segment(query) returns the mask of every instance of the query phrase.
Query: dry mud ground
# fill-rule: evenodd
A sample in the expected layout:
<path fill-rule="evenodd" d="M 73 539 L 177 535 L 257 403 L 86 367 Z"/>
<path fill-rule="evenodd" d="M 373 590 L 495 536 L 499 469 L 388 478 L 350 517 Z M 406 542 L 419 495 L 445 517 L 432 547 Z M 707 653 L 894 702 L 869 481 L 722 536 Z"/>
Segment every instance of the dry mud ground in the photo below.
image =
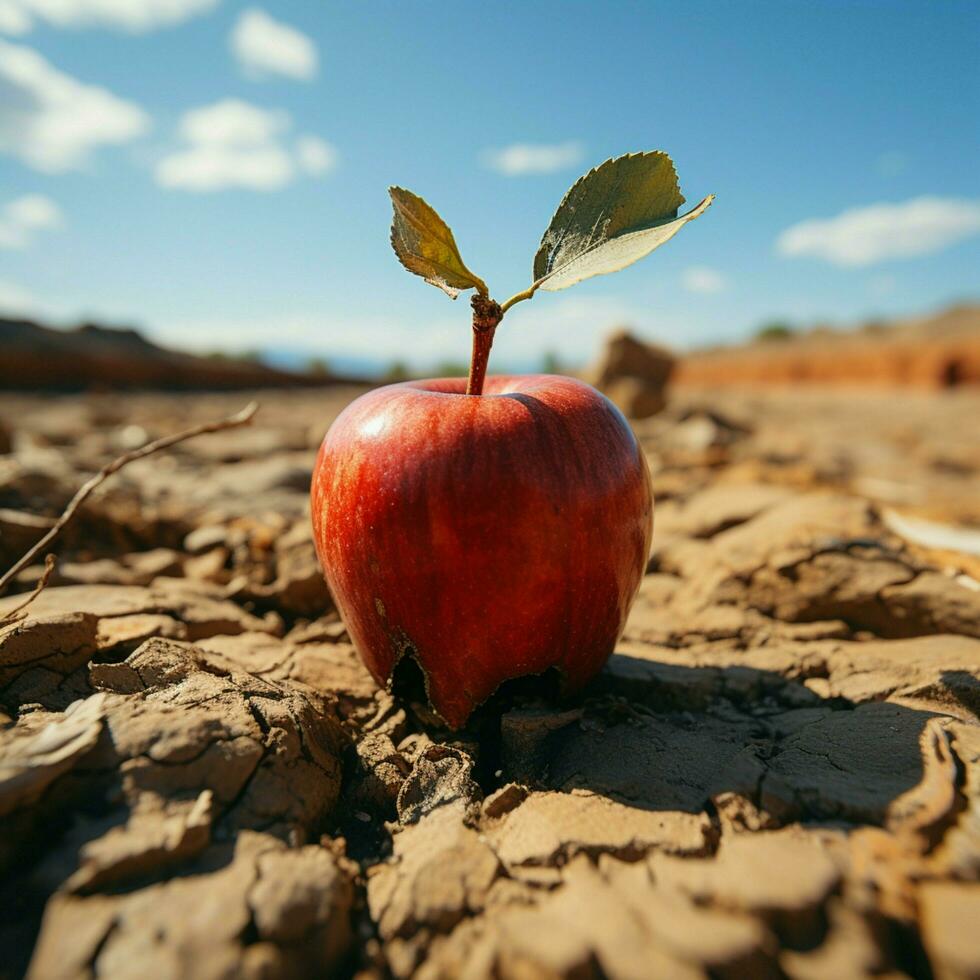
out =
<path fill-rule="evenodd" d="M 360 665 L 320 579 L 308 534 L 306 492 L 316 444 L 347 395 L 269 393 L 254 427 L 203 438 L 127 468 L 97 494 L 65 537 L 58 576 L 21 620 L 0 628 L 0 976 L 41 978 L 398 977 L 980 977 L 980 565 L 976 534 L 939 532 L 924 520 L 966 528 L 980 526 L 980 393 L 881 394 L 806 392 L 675 396 L 665 413 L 636 426 L 651 463 L 658 500 L 654 552 L 626 633 L 607 669 L 581 700 L 556 706 L 524 686 L 505 692 L 460 734 L 441 730 L 422 704 L 378 690 Z M 0 567 L 8 568 L 87 475 L 126 447 L 236 409 L 247 399 L 223 396 L 0 400 L 8 438 L 0 456 Z M 19 578 L 21 594 L 36 581 L 37 568 Z M 0 599 L 0 616 L 19 598 Z"/>

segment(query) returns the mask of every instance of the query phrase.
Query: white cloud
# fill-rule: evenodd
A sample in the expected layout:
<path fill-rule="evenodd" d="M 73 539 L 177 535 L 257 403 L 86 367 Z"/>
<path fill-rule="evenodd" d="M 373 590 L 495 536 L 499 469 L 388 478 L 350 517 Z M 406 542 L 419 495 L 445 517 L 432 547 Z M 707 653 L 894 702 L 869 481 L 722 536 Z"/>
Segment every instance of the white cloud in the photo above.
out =
<path fill-rule="evenodd" d="M 310 80 L 316 75 L 318 64 L 317 48 L 309 37 L 292 27 L 274 19 L 258 8 L 250 8 L 242 13 L 235 25 L 229 39 L 231 50 L 247 74 L 259 77 L 266 74 L 277 74 L 299 80 Z"/>
<path fill-rule="evenodd" d="M 42 20 L 57 28 L 108 27 L 137 33 L 176 24 L 214 8 L 220 0 L 0 0 L 0 32 L 22 34 L 32 29 L 36 20 Z"/>
<path fill-rule="evenodd" d="M 0 33 L 12 35 L 21 35 L 29 32 L 32 26 L 31 18 L 17 0 L 0 0 Z"/>
<path fill-rule="evenodd" d="M 335 168 L 337 161 L 337 152 L 330 144 L 316 136 L 304 136 L 296 141 L 296 154 L 299 165 L 307 173 L 315 176 L 328 173 Z"/>
<path fill-rule="evenodd" d="M 223 145 L 210 143 L 175 153 L 162 160 L 157 167 L 157 179 L 162 187 L 202 192 L 221 190 L 235 187 L 256 190 L 277 190 L 293 180 L 293 166 L 290 156 L 278 145 L 268 145 L 249 147 Z"/>
<path fill-rule="evenodd" d="M 32 49 L 0 40 L 0 151 L 17 157 L 33 168 L 47 172 L 60 172 L 84 166 L 93 150 L 101 145 L 126 143 L 141 135 L 149 127 L 149 119 L 142 109 L 102 88 L 85 84 L 58 70 Z"/>
<path fill-rule="evenodd" d="M 718 293 L 727 288 L 727 280 L 722 274 L 713 268 L 702 266 L 694 266 L 685 269 L 682 275 L 682 285 L 688 291 L 696 293 Z"/>
<path fill-rule="evenodd" d="M 786 256 L 813 256 L 843 267 L 867 266 L 890 259 L 907 258 L 937 252 L 964 239 L 980 233 L 980 201 L 920 197 L 898 204 L 882 203 L 849 210 L 831 219 L 812 219 L 793 225 L 780 235 L 776 244 L 777 251 Z"/>
<path fill-rule="evenodd" d="M 8 202 L 0 211 L 0 248 L 24 248 L 28 246 L 39 231 L 57 229 L 62 223 L 62 214 L 55 202 L 45 196 L 33 194 L 25 195 Z"/>
<path fill-rule="evenodd" d="M 501 149 L 488 150 L 483 153 L 483 161 L 486 166 L 506 176 L 516 176 L 550 174 L 573 166 L 579 163 L 583 156 L 583 145 L 575 140 L 558 144 L 514 144 Z"/>
<path fill-rule="evenodd" d="M 293 181 L 299 172 L 315 175 L 326 174 L 335 164 L 338 155 L 331 145 L 315 136 L 300 136 L 292 150 L 287 148 L 284 138 L 291 127 L 290 115 L 282 111 L 266 110 L 239 100 L 227 99 L 217 103 L 188 111 L 181 120 L 179 131 L 184 147 L 166 156 L 157 163 L 156 180 L 163 187 L 189 191 L 204 192 L 235 188 L 268 191 L 280 189 Z"/>
<path fill-rule="evenodd" d="M 187 111 L 182 117 L 179 128 L 181 137 L 191 143 L 200 144 L 211 143 L 221 145 L 255 145 L 269 142 L 289 126 L 289 115 L 283 111 L 266 110 L 240 100 L 226 99 L 210 105 Z"/>

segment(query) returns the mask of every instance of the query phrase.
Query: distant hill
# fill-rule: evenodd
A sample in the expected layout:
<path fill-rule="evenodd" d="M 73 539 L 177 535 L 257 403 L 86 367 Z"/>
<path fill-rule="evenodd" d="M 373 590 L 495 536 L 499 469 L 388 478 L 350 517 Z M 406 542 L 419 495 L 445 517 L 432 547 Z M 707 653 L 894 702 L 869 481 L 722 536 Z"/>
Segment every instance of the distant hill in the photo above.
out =
<path fill-rule="evenodd" d="M 827 384 L 866 384 L 884 386 L 950 387 L 965 384 L 980 384 L 980 304 L 960 304 L 933 315 L 887 322 L 872 322 L 856 329 L 838 330 L 823 325 L 804 331 L 784 333 L 738 346 L 691 352 L 679 361 L 673 380 L 679 383 L 697 385 L 822 383 Z"/>
<path fill-rule="evenodd" d="M 91 388 L 192 390 L 267 387 L 314 386 L 361 382 L 359 378 L 323 373 L 313 375 L 269 366 L 253 361 L 221 357 L 201 357 L 157 346 L 134 329 L 112 328 L 89 323 L 68 330 L 54 329 L 29 320 L 0 318 L 0 390 L 38 391 L 47 390 L 77 391 Z"/>

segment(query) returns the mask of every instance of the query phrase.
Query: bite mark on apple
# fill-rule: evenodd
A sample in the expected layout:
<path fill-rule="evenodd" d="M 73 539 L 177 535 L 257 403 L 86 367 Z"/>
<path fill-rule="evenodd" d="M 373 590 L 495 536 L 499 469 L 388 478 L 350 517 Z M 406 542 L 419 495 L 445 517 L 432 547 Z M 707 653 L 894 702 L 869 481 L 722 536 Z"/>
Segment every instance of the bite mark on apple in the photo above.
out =
<path fill-rule="evenodd" d="M 388 630 L 388 634 L 393 650 L 393 660 L 385 682 L 385 688 L 388 693 L 394 693 L 393 689 L 398 666 L 406 657 L 411 659 L 419 669 L 423 679 L 426 700 L 431 710 L 447 727 L 454 728 L 436 707 L 431 694 L 430 677 L 414 642 L 402 628 Z"/>

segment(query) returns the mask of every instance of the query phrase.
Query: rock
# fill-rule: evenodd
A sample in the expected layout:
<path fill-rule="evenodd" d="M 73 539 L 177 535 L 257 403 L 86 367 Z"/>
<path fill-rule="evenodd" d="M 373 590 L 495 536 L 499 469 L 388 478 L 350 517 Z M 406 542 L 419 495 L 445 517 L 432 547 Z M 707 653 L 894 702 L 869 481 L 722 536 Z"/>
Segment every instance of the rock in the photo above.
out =
<path fill-rule="evenodd" d="M 93 749 L 102 729 L 104 695 L 96 694 L 86 700 L 73 703 L 62 715 L 38 728 L 47 716 L 43 713 L 36 713 L 27 719 L 27 724 L 4 731 L 0 767 L 0 817 L 37 802 L 49 785 L 72 768 L 80 758 Z"/>
<path fill-rule="evenodd" d="M 686 854 L 704 853 L 711 834 L 710 824 L 702 815 L 672 811 L 659 812 L 626 806 L 604 797 L 579 791 L 572 793 L 532 793 L 525 800 L 494 822 L 494 806 L 488 808 L 487 837 L 500 859 L 509 870 L 522 865 L 559 865 L 578 854 L 608 853 L 630 859 L 657 849 Z"/>
<path fill-rule="evenodd" d="M 853 498 L 815 494 L 788 500 L 712 537 L 708 544 L 695 548 L 670 542 L 657 556 L 657 569 L 690 579 L 691 586 L 678 592 L 676 601 L 703 608 L 708 603 L 750 606 L 776 619 L 791 622 L 838 619 L 885 637 L 905 637 L 952 631 L 975 636 L 980 628 L 980 593 L 949 577 L 924 569 L 917 558 L 904 550 L 890 537 L 873 508 Z"/>
<path fill-rule="evenodd" d="M 301 897 L 295 863 L 275 858 L 247 859 L 240 885 L 223 877 L 229 838 L 242 842 L 249 830 L 261 831 L 265 849 L 302 844 L 332 811 L 340 792 L 342 735 L 335 719 L 319 710 L 297 690 L 228 669 L 186 643 L 151 638 L 120 663 L 93 663 L 89 668 L 90 697 L 59 712 L 25 712 L 3 733 L 5 766 L 0 776 L 0 863 L 8 866 L 17 856 L 41 845 L 53 821 L 75 811 L 74 828 L 65 839 L 51 839 L 48 869 L 32 887 L 37 888 L 54 866 L 65 876 L 62 897 L 50 903 L 31 974 L 79 976 L 94 954 L 113 964 L 123 948 L 141 949 L 149 936 L 171 936 L 159 951 L 162 976 L 180 943 L 200 944 L 200 963 L 182 970 L 209 977 L 217 967 L 209 952 L 227 944 L 220 957 L 245 956 L 239 930 L 197 932 L 199 913 L 191 925 L 180 905 L 186 900 L 195 906 L 254 901 L 253 879 L 263 882 L 258 894 L 284 892 L 278 903 L 291 911 L 285 925 L 276 925 L 268 901 L 253 912 L 259 933 L 287 945 L 276 953 L 318 967 L 337 963 L 348 944 L 351 891 L 346 873 L 335 872 L 332 885 L 319 873 Z M 72 922 L 84 914 L 94 929 L 76 935 L 71 955 L 65 956 L 60 922 Z M 302 859 L 303 868 L 315 868 L 319 847 Z M 108 943 L 99 923 L 115 922 Z M 64 961 L 58 970 L 45 965 L 51 958 Z M 98 810 L 99 820 L 86 820 L 82 814 Z M 32 620 L 27 633 L 41 627 Z M 89 939 L 99 946 L 86 952 Z"/>
<path fill-rule="evenodd" d="M 350 639 L 345 626 L 335 611 L 320 617 L 312 621 L 299 624 L 288 634 L 287 639 L 298 644 L 323 642 L 330 643 L 350 643 Z"/>
<path fill-rule="evenodd" d="M 723 839 L 714 857 L 689 860 L 661 854 L 653 854 L 649 860 L 650 871 L 659 888 L 685 893 L 696 905 L 707 905 L 723 910 L 758 915 L 778 933 L 795 945 L 812 945 L 822 934 L 821 910 L 825 899 L 836 888 L 842 877 L 840 869 L 818 836 L 789 829 L 732 835 Z M 792 867 L 793 875 L 787 875 L 784 869 Z"/>
<path fill-rule="evenodd" d="M 0 508 L 0 565 L 6 569 L 24 554 L 53 526 L 55 519 L 8 508 Z"/>
<path fill-rule="evenodd" d="M 758 975 L 768 973 L 767 953 L 772 944 L 772 937 L 765 923 L 759 918 L 737 913 L 721 903 L 689 901 L 682 890 L 662 886 L 647 866 L 600 858 L 600 873 L 611 885 L 627 911 L 640 919 L 649 933 L 648 945 L 688 966 L 718 973 L 745 971 Z"/>
<path fill-rule="evenodd" d="M 882 590 L 882 600 L 890 613 L 901 625 L 894 632 L 900 632 L 903 628 L 920 632 L 960 634 L 980 638 L 980 590 L 973 585 L 970 580 L 954 579 L 933 571 L 922 571 L 909 581 L 887 586 Z"/>
<path fill-rule="evenodd" d="M 521 916 L 515 908 L 502 918 L 500 928 L 506 940 L 499 947 L 498 961 L 504 967 L 524 961 L 541 971 L 554 971 L 555 975 L 568 976 L 584 971 L 592 961 L 597 961 L 603 975 L 611 977 L 639 977 L 650 974 L 683 978 L 698 976 L 698 970 L 683 965 L 654 945 L 642 924 L 626 912 L 614 891 L 599 878 L 584 861 L 579 861 L 569 872 L 570 884 L 548 897 L 532 912 Z M 567 923 L 575 923 L 575 929 L 568 929 Z"/>
<path fill-rule="evenodd" d="M 697 538 L 710 538 L 733 527 L 741 525 L 794 496 L 788 488 L 763 484 L 718 484 L 693 495 L 682 503 L 669 501 L 657 507 L 656 518 L 658 534 Z"/>
<path fill-rule="evenodd" d="M 600 390 L 630 419 L 644 419 L 659 413 L 666 405 L 666 395 L 664 387 L 639 377 L 628 376 L 615 378 L 602 385 Z"/>
<path fill-rule="evenodd" d="M 828 935 L 822 944 L 805 951 L 789 949 L 781 954 L 779 964 L 782 971 L 792 980 L 822 980 L 827 977 L 860 976 L 881 975 L 885 967 L 885 958 L 872 924 L 841 901 L 832 899 L 826 904 L 829 923 Z"/>
<path fill-rule="evenodd" d="M 962 780 L 961 797 L 953 797 L 957 805 L 962 797 L 967 807 L 950 829 L 944 839 L 948 857 L 947 867 L 957 878 L 969 880 L 975 878 L 980 870 L 980 728 L 974 724 L 962 724 L 954 723 L 949 725 L 949 731 L 953 760 L 965 770 Z"/>
<path fill-rule="evenodd" d="M 965 636 L 938 635 L 887 642 L 881 641 L 835 644 L 828 653 L 826 661 L 828 672 L 827 696 L 844 698 L 855 703 L 877 700 L 887 700 L 918 709 L 939 709 L 950 715 L 972 720 L 980 718 L 980 641 Z"/>
<path fill-rule="evenodd" d="M 184 550 L 195 555 L 209 551 L 214 548 L 224 545 L 228 536 L 228 529 L 222 525 L 209 525 L 197 528 L 186 536 L 183 542 Z"/>
<path fill-rule="evenodd" d="M 383 938 L 410 937 L 418 928 L 427 927 L 443 932 L 450 930 L 462 917 L 479 911 L 487 900 L 488 890 L 500 871 L 499 862 L 493 851 L 475 830 L 468 828 L 463 822 L 464 804 L 458 801 L 429 812 L 394 836 L 394 853 L 389 861 L 376 867 L 369 879 L 367 897 L 372 916 Z"/>
<path fill-rule="evenodd" d="M 83 562 L 60 562 L 49 580 L 51 585 L 150 585 L 158 576 L 179 576 L 183 569 L 182 556 L 171 548 L 157 548 L 149 551 L 125 554 L 116 559 L 99 559 Z M 32 566 L 25 569 L 17 579 L 26 586 L 32 586 L 40 577 L 44 566 Z"/>
<path fill-rule="evenodd" d="M 980 975 L 980 949 L 976 940 L 975 925 L 980 915 L 980 891 L 975 884 L 952 882 L 926 882 L 920 887 L 919 896 L 925 945 L 937 980 L 972 980 Z"/>
<path fill-rule="evenodd" d="M 724 457 L 709 456 L 710 451 L 722 449 L 737 441 L 743 433 L 735 426 L 711 412 L 695 411 L 686 414 L 667 432 L 666 447 L 674 451 L 688 454 L 694 458 L 702 456 L 709 461 Z"/>
<path fill-rule="evenodd" d="M 337 965 L 346 951 L 351 938 L 348 916 L 353 897 L 351 882 L 330 852 L 319 846 L 311 845 L 295 849 L 273 848 L 260 855 L 257 862 L 258 880 L 247 896 L 260 941 L 292 945 L 316 937 L 311 952 L 319 957 L 321 969 Z"/>
<path fill-rule="evenodd" d="M 437 962 L 442 961 L 441 974 L 450 975 L 464 963 L 479 964 L 479 976 L 587 976 L 595 969 L 610 978 L 639 978 L 653 975 L 687 978 L 702 976 L 701 970 L 678 959 L 657 943 L 650 929 L 652 918 L 634 906 L 583 857 L 571 862 L 562 875 L 562 885 L 534 900 L 512 901 L 494 909 L 481 928 L 458 928 L 449 942 L 437 950 Z"/>
<path fill-rule="evenodd" d="M 217 582 L 226 581 L 228 577 L 224 572 L 229 558 L 228 550 L 220 546 L 207 552 L 196 555 L 187 559 L 184 564 L 184 570 L 187 577 L 207 582 Z"/>
<path fill-rule="evenodd" d="M 0 703 L 19 701 L 42 701 L 51 708 L 64 708 L 77 697 L 83 696 L 86 680 L 78 671 L 95 653 L 134 647 L 152 635 L 191 641 L 213 635 L 257 631 L 272 632 L 277 626 L 254 617 L 234 604 L 201 591 L 181 579 L 156 579 L 151 587 L 94 585 L 46 588 L 28 609 L 26 617 L 8 626 L 0 626 Z M 20 602 L 17 596 L 0 600 L 0 615 Z"/>
<path fill-rule="evenodd" d="M 82 612 L 102 620 L 143 613 L 167 613 L 183 621 L 188 628 L 188 639 L 223 633 L 236 633 L 248 630 L 269 631 L 265 623 L 233 603 L 217 598 L 215 594 L 180 579 L 158 579 L 149 587 L 121 586 L 70 586 L 46 589 L 31 606 L 25 627 L 41 617 Z M 16 597 L 0 599 L 0 615 L 17 604 Z"/>
<path fill-rule="evenodd" d="M 381 732 L 374 732 L 366 735 L 356 743 L 355 749 L 363 771 L 360 787 L 353 794 L 352 805 L 358 805 L 364 799 L 369 806 L 379 810 L 387 810 L 395 803 L 404 784 L 412 769 L 406 758 L 396 748 L 389 735 Z"/>
<path fill-rule="evenodd" d="M 621 377 L 635 377 L 663 386 L 669 380 L 674 364 L 674 357 L 663 349 L 636 339 L 628 331 L 620 330 L 607 338 L 598 363 L 592 371 L 593 383 L 599 387 Z"/>
<path fill-rule="evenodd" d="M 320 616 L 333 608 L 333 601 L 328 590 L 308 532 L 304 536 L 300 545 L 280 551 L 277 555 L 275 580 L 268 584 L 255 584 L 247 586 L 244 591 L 250 597 L 267 603 L 272 602 L 281 610 L 291 615 L 306 616 Z"/>
<path fill-rule="evenodd" d="M 125 825 L 113 827 L 102 836 L 84 844 L 79 852 L 80 865 L 65 883 L 65 890 L 81 893 L 87 893 L 149 874 L 164 872 L 171 865 L 178 867 L 204 851 L 211 842 L 211 831 L 215 815 L 213 790 L 205 789 L 196 798 L 189 800 L 166 800 L 148 795 L 140 800 Z"/>
<path fill-rule="evenodd" d="M 440 807 L 459 802 L 469 804 L 477 802 L 480 795 L 479 789 L 471 778 L 472 761 L 465 753 L 447 746 L 433 745 L 425 749 L 416 760 L 412 770 L 405 779 L 397 795 L 397 809 L 400 822 L 407 825 L 418 822 L 425 815 Z"/>
<path fill-rule="evenodd" d="M 121 977 L 134 968 L 160 978 L 329 974 L 338 967 L 350 944 L 349 914 L 353 892 L 350 882 L 327 851 L 311 845 L 291 852 L 279 841 L 264 834 L 243 832 L 234 846 L 215 847 L 188 867 L 192 872 L 132 891 L 87 897 L 66 893 L 55 896 L 48 905 L 28 974 L 32 978 L 79 978 L 95 972 Z M 244 936 L 253 929 L 257 938 L 250 943 Z M 63 937 L 73 937 L 68 951 Z"/>
<path fill-rule="evenodd" d="M 91 612 L 55 613 L 38 615 L 32 609 L 32 616 L 0 626 L 0 702 L 14 710 L 20 704 L 38 702 L 39 698 L 59 688 L 72 673 L 86 663 L 99 647 L 99 617 Z M 66 708 L 74 699 L 70 698 L 61 706 Z"/>
<path fill-rule="evenodd" d="M 515 783 L 509 783 L 486 798 L 483 805 L 483 812 L 484 816 L 492 819 L 502 816 L 515 808 L 527 798 L 529 792 L 526 788 Z"/>
<path fill-rule="evenodd" d="M 629 417 L 646 418 L 662 410 L 666 403 L 665 394 L 666 386 L 674 366 L 674 357 L 664 349 L 641 342 L 624 330 L 609 336 L 598 362 L 590 373 L 590 381 L 605 394 Z"/>

